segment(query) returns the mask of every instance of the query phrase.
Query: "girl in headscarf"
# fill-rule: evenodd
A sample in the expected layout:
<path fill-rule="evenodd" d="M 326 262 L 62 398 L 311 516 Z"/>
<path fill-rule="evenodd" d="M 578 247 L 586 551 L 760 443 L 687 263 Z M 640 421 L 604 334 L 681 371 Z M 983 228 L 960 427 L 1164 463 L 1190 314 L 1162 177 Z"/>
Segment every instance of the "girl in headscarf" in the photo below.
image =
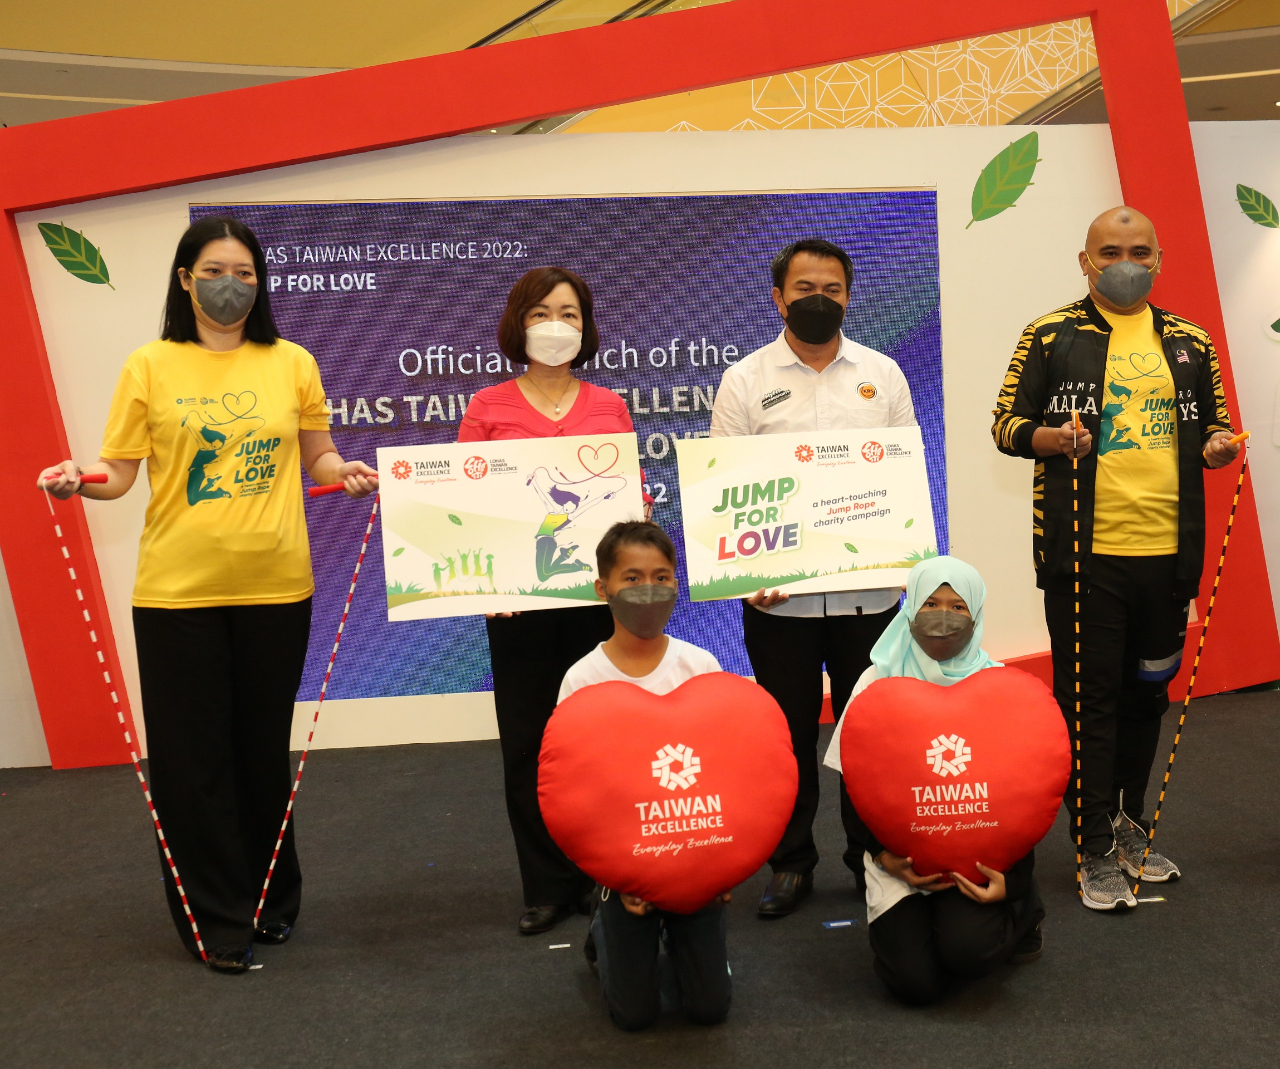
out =
<path fill-rule="evenodd" d="M 896 997 L 909 1004 L 927 1004 L 940 1000 L 952 980 L 979 977 L 1005 961 L 1022 963 L 1038 959 L 1042 949 L 1041 922 L 1045 911 L 1033 877 L 1034 850 L 1002 874 L 978 862 L 977 867 L 990 881 L 984 888 L 955 873 L 923 877 L 914 871 L 911 858 L 894 855 L 877 841 L 842 790 L 845 829 L 863 845 L 869 932 L 875 970 Z M 984 584 L 976 569 L 953 557 L 941 556 L 918 563 L 909 574 L 905 607 L 872 648 L 870 666 L 855 685 L 849 705 L 875 680 L 905 675 L 945 687 L 984 669 L 999 666 L 982 648 Z M 840 772 L 840 740 L 846 705 L 823 763 Z"/>

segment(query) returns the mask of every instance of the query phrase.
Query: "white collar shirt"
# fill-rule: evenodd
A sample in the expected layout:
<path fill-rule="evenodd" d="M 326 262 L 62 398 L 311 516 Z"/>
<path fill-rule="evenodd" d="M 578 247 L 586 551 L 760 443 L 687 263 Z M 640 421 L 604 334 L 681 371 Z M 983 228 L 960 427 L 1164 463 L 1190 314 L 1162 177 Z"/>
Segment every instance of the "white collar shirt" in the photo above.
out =
<path fill-rule="evenodd" d="M 904 373 L 890 357 L 842 336 L 838 356 L 819 373 L 804 363 L 791 348 L 783 331 L 778 338 L 726 369 L 716 393 L 711 423 L 710 437 L 917 425 L 910 392 Z M 773 615 L 808 617 L 882 612 L 899 603 L 899 587 L 854 592 L 796 596 L 768 611 Z"/>

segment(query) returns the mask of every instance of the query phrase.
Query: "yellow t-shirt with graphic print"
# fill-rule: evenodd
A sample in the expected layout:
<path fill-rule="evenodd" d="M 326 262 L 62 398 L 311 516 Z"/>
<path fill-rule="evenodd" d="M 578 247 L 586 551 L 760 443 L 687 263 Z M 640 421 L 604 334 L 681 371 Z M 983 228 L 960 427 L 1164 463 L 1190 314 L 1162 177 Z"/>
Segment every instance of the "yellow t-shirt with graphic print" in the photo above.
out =
<path fill-rule="evenodd" d="M 1137 315 L 1115 315 L 1099 309 L 1111 328 L 1103 390 L 1101 424 L 1095 443 L 1098 455 L 1094 510 L 1093 553 L 1123 556 L 1147 556 L 1175 554 L 1178 548 L 1178 468 L 1176 402 L 1173 380 L 1149 306 Z"/>
<path fill-rule="evenodd" d="M 141 540 L 133 605 L 154 608 L 191 608 L 240 604 L 277 604 L 304 600 L 314 589 L 302 493 L 298 431 L 328 429 L 328 411 L 316 361 L 304 348 L 283 340 L 270 347 L 250 342 L 231 352 L 212 352 L 192 343 L 157 341 L 138 349 L 125 363 L 112 401 L 101 456 L 108 459 L 146 459 L 151 494 Z"/>

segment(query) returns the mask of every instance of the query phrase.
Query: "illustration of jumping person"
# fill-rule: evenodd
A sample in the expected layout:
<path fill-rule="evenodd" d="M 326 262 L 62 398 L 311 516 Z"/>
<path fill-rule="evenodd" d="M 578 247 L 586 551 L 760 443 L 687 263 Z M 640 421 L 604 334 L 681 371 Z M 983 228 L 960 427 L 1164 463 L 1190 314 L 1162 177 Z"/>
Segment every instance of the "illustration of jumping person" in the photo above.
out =
<path fill-rule="evenodd" d="M 1101 412 L 1101 421 L 1099 441 L 1099 454 L 1105 454 L 1112 451 L 1140 448 L 1139 443 L 1127 438 L 1131 430 L 1128 426 L 1116 427 L 1115 418 L 1124 414 L 1125 407 L 1133 392 L 1118 382 L 1109 382 L 1105 391 L 1116 399 L 1105 399 Z"/>
<path fill-rule="evenodd" d="M 442 589 L 442 575 L 444 570 L 439 563 L 433 563 L 433 574 L 436 590 L 439 591 Z"/>
<path fill-rule="evenodd" d="M 196 452 L 189 467 L 186 491 L 188 504 L 193 506 L 201 501 L 228 498 L 233 494 L 216 485 L 222 478 L 222 474 L 210 475 L 206 469 L 222 457 L 232 455 L 239 442 L 261 429 L 266 421 L 260 417 L 250 417 L 246 414 L 238 415 L 226 410 L 226 420 L 217 419 L 215 413 L 193 410 L 184 417 L 181 424 L 196 440 Z"/>
<path fill-rule="evenodd" d="M 484 574 L 488 578 L 490 586 L 492 592 L 496 593 L 496 587 L 494 583 L 494 575 L 493 564 L 494 554 L 486 554 L 486 570 Z"/>
<path fill-rule="evenodd" d="M 554 478 L 546 467 L 538 467 L 526 481 L 541 498 L 547 514 L 535 536 L 535 566 L 540 583 L 557 575 L 591 570 L 591 564 L 572 558 L 579 546 L 564 536 L 589 508 L 612 497 L 627 485 L 624 476 L 590 475 L 581 481 L 571 481 L 559 470 Z"/>

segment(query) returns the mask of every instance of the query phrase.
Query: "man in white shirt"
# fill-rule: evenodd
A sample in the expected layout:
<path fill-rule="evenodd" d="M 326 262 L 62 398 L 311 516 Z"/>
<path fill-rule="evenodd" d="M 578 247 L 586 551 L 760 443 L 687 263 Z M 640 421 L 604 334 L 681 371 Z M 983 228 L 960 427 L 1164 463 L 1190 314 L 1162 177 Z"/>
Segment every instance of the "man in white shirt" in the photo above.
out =
<path fill-rule="evenodd" d="M 773 300 L 786 327 L 777 339 L 726 369 L 714 400 L 711 437 L 854 428 L 913 426 L 916 422 L 909 388 L 902 370 L 887 356 L 845 338 L 840 329 L 850 296 L 853 263 L 845 251 L 830 242 L 810 238 L 785 247 L 773 261 Z M 758 913 L 768 918 L 788 915 L 811 890 L 818 855 L 811 831 L 819 796 L 817 741 L 823 694 L 823 664 L 831 680 L 832 709 L 843 709 L 857 679 L 870 662 L 869 651 L 897 611 L 901 590 L 894 587 L 856 592 L 795 596 L 761 590 L 743 603 L 744 641 L 757 681 L 776 699 L 788 719 L 799 772 L 799 788 L 793 816 L 771 861 L 774 874 L 762 897 Z M 861 870 L 862 849 L 852 838 L 844 860 L 855 873 Z M 841 788 L 842 819 L 852 810 Z"/>

